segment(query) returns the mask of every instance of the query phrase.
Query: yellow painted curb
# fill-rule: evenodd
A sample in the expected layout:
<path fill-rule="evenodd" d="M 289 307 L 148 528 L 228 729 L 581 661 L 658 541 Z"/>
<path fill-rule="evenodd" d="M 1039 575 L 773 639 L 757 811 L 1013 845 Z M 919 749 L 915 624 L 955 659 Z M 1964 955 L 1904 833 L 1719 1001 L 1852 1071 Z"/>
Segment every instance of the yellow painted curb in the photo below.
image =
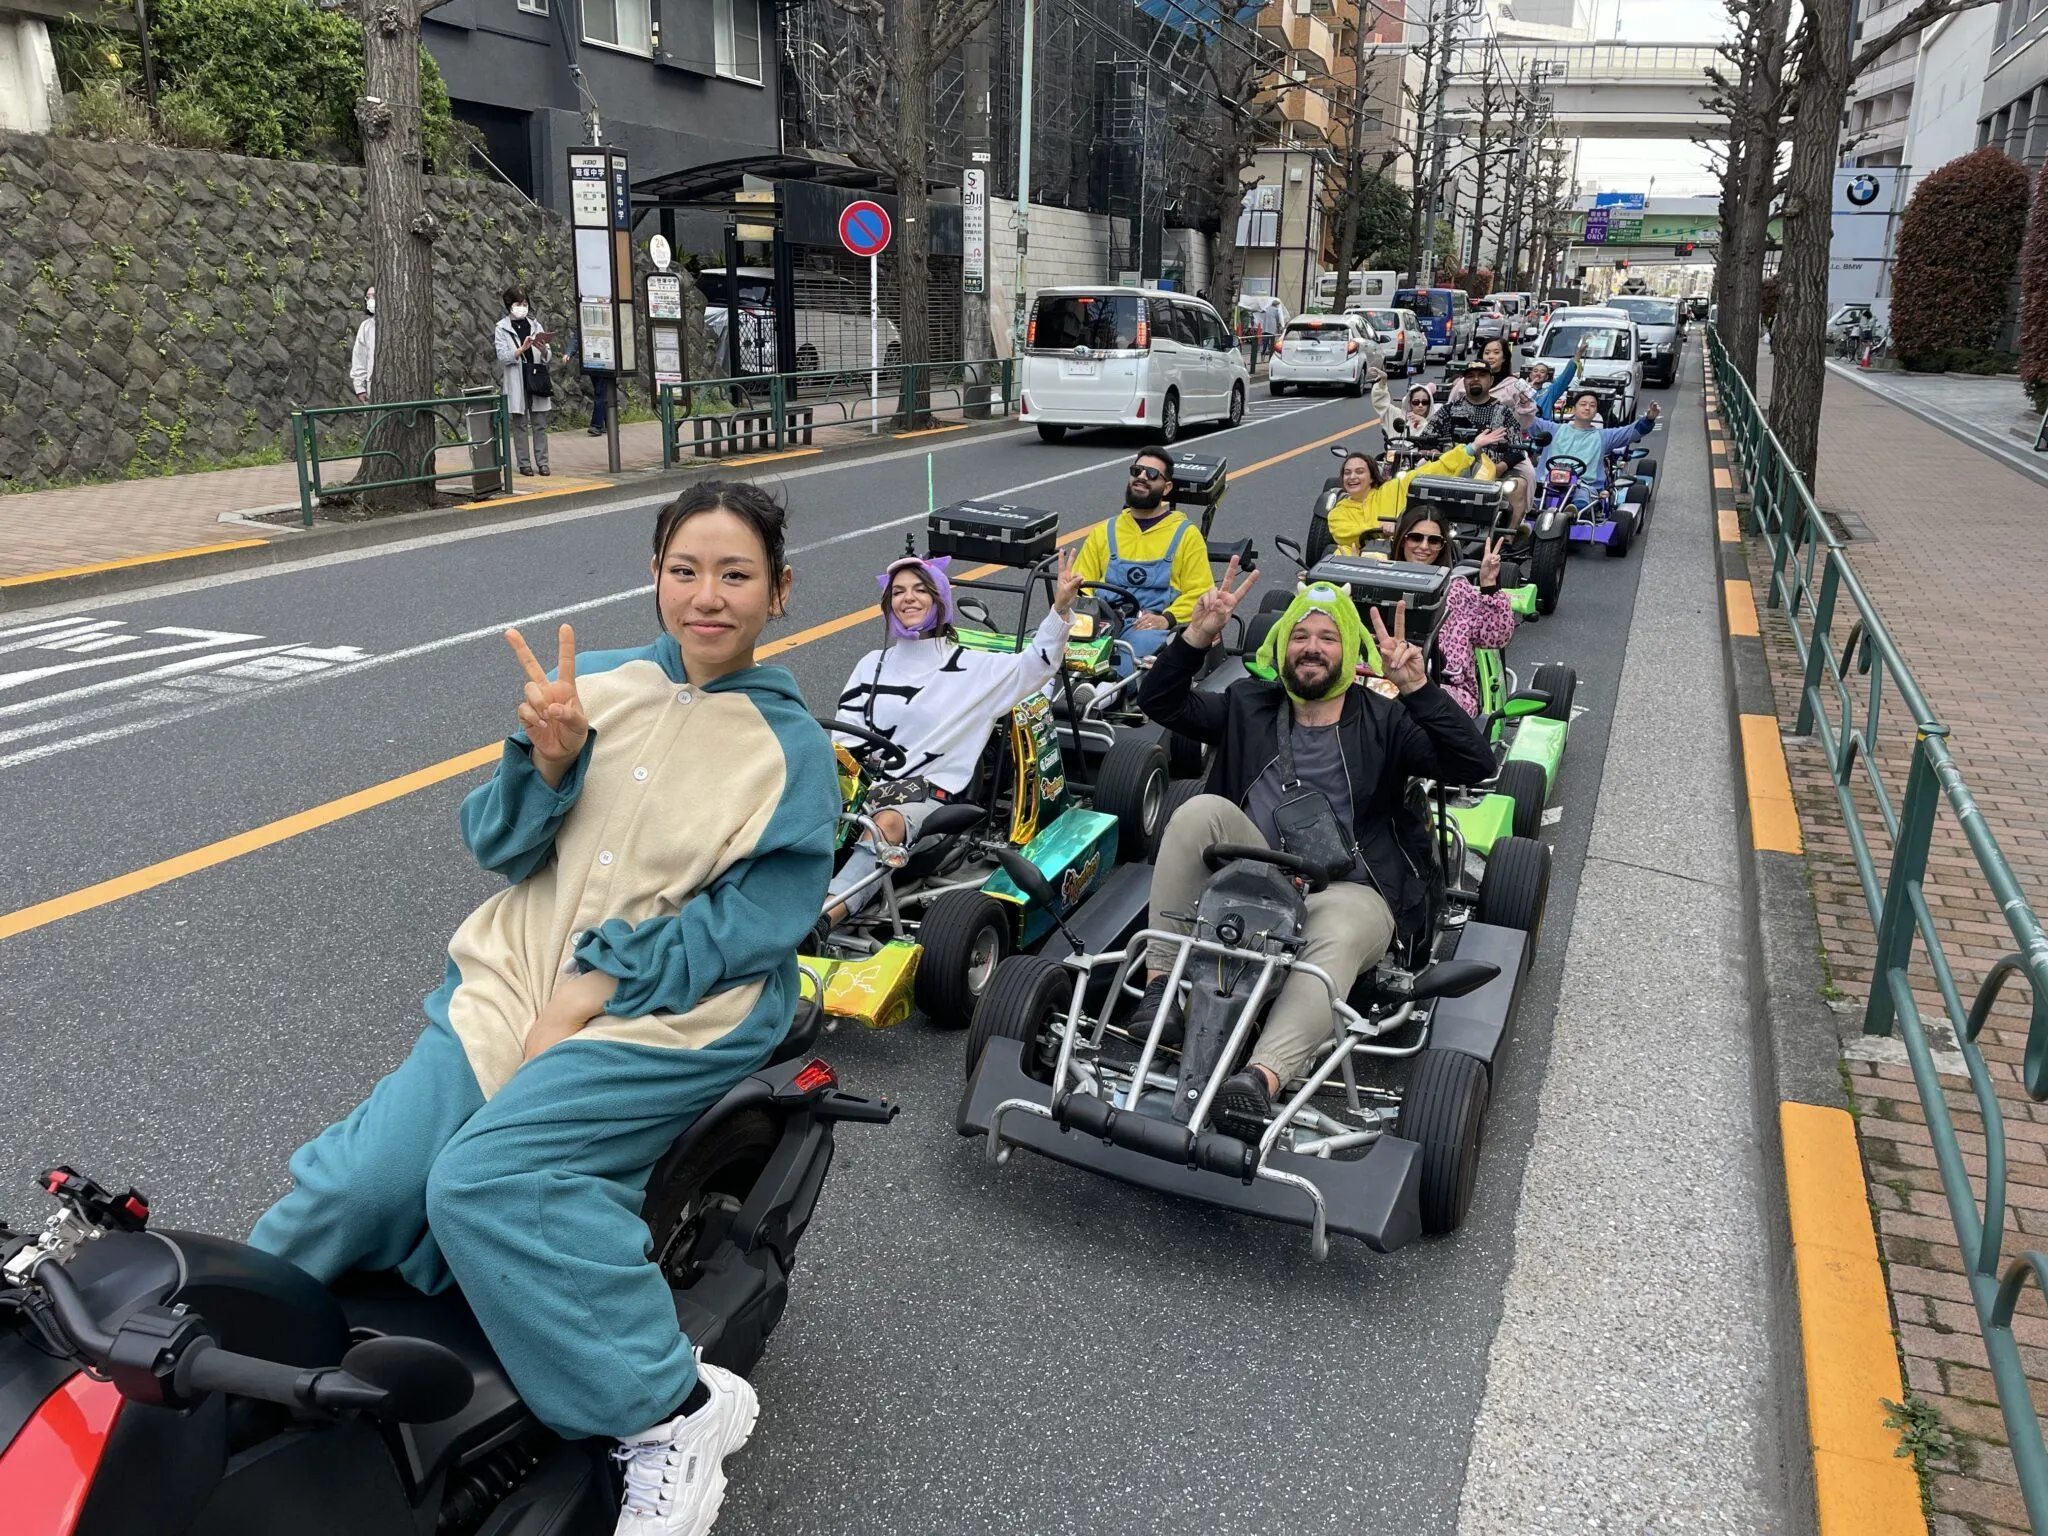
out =
<path fill-rule="evenodd" d="M 1727 624 L 1730 635 L 1756 637 L 1761 633 L 1752 593 L 1748 583 L 1742 580 L 1729 580 L 1724 582 L 1724 598 Z"/>
<path fill-rule="evenodd" d="M 818 454 L 824 451 L 818 447 L 801 447 L 797 448 L 729 459 L 707 457 L 702 462 L 728 468 L 743 467 Z M 696 461 L 696 455 L 688 459 L 677 459 L 677 467 Z"/>
<path fill-rule="evenodd" d="M 1788 1102 L 1779 1105 L 1787 1195 L 1799 1305 L 1810 1445 L 1814 1459 L 1817 1509 L 1822 1536 L 1924 1536 L 1926 1528 L 1911 1458 L 1898 1456 L 1899 1432 L 1885 1426 L 1883 1400 L 1903 1401 L 1904 1394 L 1884 1277 L 1880 1264 L 1853 1119 L 1845 1110 Z"/>
<path fill-rule="evenodd" d="M 1713 485 L 1716 490 L 1732 491 L 1733 487 L 1732 477 L 1729 469 L 1724 466 L 1715 466 L 1713 470 Z"/>
<path fill-rule="evenodd" d="M 927 428 L 889 434 L 899 440 L 916 438 L 966 429 L 967 423 L 943 423 Z"/>
<path fill-rule="evenodd" d="M 499 507 L 515 506 L 528 502 L 612 486 L 615 482 L 605 479 L 586 479 L 582 480 L 565 480 L 542 490 L 515 490 L 508 496 L 494 496 L 458 504 L 449 510 L 465 510 L 488 506 Z"/>
<path fill-rule="evenodd" d="M 1789 780 L 1778 724 L 1772 716 L 1744 714 L 1740 717 L 1747 796 L 1750 810 L 1753 846 L 1760 850 L 1798 854 L 1803 852 L 1803 837 Z"/>
<path fill-rule="evenodd" d="M 1718 534 L 1720 542 L 1741 542 L 1742 537 L 1738 519 L 1734 509 L 1722 508 L 1717 511 Z"/>
<path fill-rule="evenodd" d="M 0 578 L 0 588 L 23 586 L 112 570 L 187 559 L 214 553 L 263 546 L 269 541 L 262 538 L 249 538 L 62 568 L 9 577 Z"/>

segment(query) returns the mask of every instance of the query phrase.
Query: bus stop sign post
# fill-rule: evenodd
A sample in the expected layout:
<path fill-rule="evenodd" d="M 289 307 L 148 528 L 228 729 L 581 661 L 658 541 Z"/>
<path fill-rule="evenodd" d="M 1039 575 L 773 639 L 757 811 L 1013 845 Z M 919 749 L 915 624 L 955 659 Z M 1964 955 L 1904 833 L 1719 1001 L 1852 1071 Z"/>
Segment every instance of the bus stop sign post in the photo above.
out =
<path fill-rule="evenodd" d="M 839 216 L 838 227 L 843 246 L 853 255 L 867 257 L 870 270 L 870 383 L 871 435 L 879 432 L 879 311 L 878 258 L 892 238 L 892 225 L 888 212 L 872 200 L 857 200 L 846 207 Z"/>

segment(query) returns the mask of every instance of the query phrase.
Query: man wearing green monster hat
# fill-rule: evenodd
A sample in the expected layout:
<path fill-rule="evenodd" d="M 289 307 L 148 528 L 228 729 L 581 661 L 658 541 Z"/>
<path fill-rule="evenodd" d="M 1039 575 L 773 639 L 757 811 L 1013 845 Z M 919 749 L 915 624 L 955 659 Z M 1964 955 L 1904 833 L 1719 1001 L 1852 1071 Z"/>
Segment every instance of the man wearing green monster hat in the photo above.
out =
<path fill-rule="evenodd" d="M 1424 776 L 1453 786 L 1483 782 L 1495 770 L 1489 746 L 1469 715 L 1428 676 L 1423 650 L 1406 639 L 1404 610 L 1389 633 L 1375 608 L 1370 639 L 1348 594 L 1321 582 L 1303 588 L 1274 625 L 1259 655 L 1272 677 L 1247 676 L 1219 694 L 1195 691 L 1204 653 L 1217 639 L 1257 575 L 1239 576 L 1234 560 L 1220 585 L 1203 595 L 1186 627 L 1157 657 L 1138 694 L 1144 713 L 1162 726 L 1215 746 L 1205 792 L 1183 805 L 1166 828 L 1152 881 L 1150 927 L 1185 934 L 1207 878 L 1202 854 L 1215 843 L 1282 845 L 1276 822 L 1298 814 L 1305 792 L 1319 792 L 1333 813 L 1336 837 L 1350 844 L 1325 890 L 1308 895 L 1301 956 L 1345 985 L 1384 957 L 1397 935 L 1418 931 L 1427 916 L 1429 863 L 1434 857 L 1428 825 L 1403 803 L 1411 779 Z M 1255 1132 L 1270 1117 L 1276 1097 L 1331 1036 L 1331 1012 L 1325 987 L 1311 974 L 1296 971 L 1281 988 L 1245 1069 L 1224 1083 L 1216 1113 L 1234 1128 Z M 1146 1030 L 1161 1006 L 1171 1006 L 1164 1038 L 1178 1038 L 1177 1002 L 1164 996 L 1176 949 L 1157 942 L 1148 958 L 1148 986 L 1132 1027 Z M 1353 684 L 1362 652 L 1370 655 L 1376 641 L 1378 673 L 1394 686 L 1395 698 Z M 1292 777 L 1283 770 L 1282 730 L 1291 752 Z"/>

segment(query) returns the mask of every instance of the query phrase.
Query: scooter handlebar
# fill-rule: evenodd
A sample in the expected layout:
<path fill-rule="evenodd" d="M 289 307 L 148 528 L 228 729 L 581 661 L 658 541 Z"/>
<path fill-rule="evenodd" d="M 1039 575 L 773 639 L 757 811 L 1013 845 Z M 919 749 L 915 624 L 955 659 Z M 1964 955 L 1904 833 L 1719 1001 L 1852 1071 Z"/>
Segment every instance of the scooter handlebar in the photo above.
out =
<path fill-rule="evenodd" d="M 227 1351 L 207 1340 L 194 1345 L 179 1362 L 175 1380 L 181 1394 L 199 1395 L 216 1392 L 300 1408 L 308 1408 L 331 1413 L 354 1412 L 377 1413 L 389 1403 L 390 1392 L 359 1380 L 338 1367 L 306 1369 Z"/>

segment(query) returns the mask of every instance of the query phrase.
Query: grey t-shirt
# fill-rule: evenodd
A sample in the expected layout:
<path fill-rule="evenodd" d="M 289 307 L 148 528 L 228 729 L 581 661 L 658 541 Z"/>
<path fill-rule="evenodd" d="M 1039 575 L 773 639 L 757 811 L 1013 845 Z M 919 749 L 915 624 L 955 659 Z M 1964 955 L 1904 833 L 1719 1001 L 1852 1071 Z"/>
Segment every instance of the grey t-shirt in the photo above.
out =
<path fill-rule="evenodd" d="M 1328 798 L 1347 839 L 1353 827 L 1350 779 L 1343 757 L 1339 723 L 1310 728 L 1296 720 L 1292 725 L 1291 741 L 1296 776 L 1304 786 L 1319 790 Z M 1277 760 L 1268 766 L 1249 791 L 1244 809 L 1269 846 L 1278 849 L 1279 841 L 1274 814 L 1282 798 L 1280 767 Z M 1355 864 L 1346 878 L 1365 884 L 1370 878 L 1362 861 Z"/>

